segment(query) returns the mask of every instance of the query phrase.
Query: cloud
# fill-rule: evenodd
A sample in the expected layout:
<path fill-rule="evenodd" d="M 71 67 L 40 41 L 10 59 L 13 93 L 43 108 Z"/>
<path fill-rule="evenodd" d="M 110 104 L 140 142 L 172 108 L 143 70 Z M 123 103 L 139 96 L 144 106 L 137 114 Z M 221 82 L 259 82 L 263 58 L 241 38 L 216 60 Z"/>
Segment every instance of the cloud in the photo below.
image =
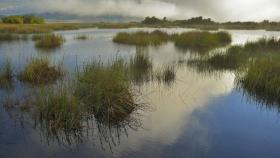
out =
<path fill-rule="evenodd" d="M 149 16 L 151 15 L 161 17 L 167 16 L 168 17 L 172 17 L 178 14 L 176 4 L 162 1 L 150 0 L 137 0 L 139 1 L 133 0 L 67 0 L 45 1 L 37 0 L 29 6 L 37 11 L 42 12 L 57 12 L 74 14 L 83 15 L 102 15 L 106 14 L 115 15 L 131 16 L 140 17 Z"/>
<path fill-rule="evenodd" d="M 17 5 L 21 7 L 21 10 L 36 12 L 54 12 L 70 14 L 85 15 L 91 15 L 95 16 L 102 15 L 116 15 L 140 17 L 150 16 L 165 17 L 163 16 L 176 19 L 184 19 L 195 16 L 203 16 L 212 18 L 220 21 L 235 20 L 239 20 L 243 21 L 248 20 L 261 20 L 266 19 L 275 20 L 279 20 L 280 16 L 280 0 L 10 0 L 10 2 L 17 3 Z"/>

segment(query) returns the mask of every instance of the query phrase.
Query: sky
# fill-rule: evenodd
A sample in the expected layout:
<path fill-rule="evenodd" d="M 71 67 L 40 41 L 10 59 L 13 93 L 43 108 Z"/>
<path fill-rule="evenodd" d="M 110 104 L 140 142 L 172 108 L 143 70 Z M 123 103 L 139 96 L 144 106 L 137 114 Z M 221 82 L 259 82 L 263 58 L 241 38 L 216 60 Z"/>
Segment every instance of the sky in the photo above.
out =
<path fill-rule="evenodd" d="M 0 14 L 38 13 L 55 13 L 72 14 L 84 16 L 116 15 L 120 16 L 141 17 L 151 16 L 164 17 L 172 19 L 185 19 L 196 16 L 202 16 L 211 18 L 217 21 L 260 21 L 264 19 L 280 21 L 280 0 L 0 0 Z"/>

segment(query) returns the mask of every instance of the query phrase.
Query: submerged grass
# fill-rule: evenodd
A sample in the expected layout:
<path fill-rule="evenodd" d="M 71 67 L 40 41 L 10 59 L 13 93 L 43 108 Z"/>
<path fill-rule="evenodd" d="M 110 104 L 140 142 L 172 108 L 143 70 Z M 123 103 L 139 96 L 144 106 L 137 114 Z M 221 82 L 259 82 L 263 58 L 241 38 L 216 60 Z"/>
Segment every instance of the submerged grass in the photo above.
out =
<path fill-rule="evenodd" d="M 64 73 L 61 67 L 62 66 L 52 66 L 50 62 L 47 58 L 33 58 L 26 66 L 22 72 L 20 72 L 19 76 L 18 76 L 21 81 L 26 82 L 32 84 L 45 84 L 54 82 L 58 79 L 64 75 Z"/>
<path fill-rule="evenodd" d="M 33 36 L 33 41 L 34 39 L 36 43 L 35 44 L 37 48 L 42 49 L 52 49 L 57 48 L 62 46 L 62 45 L 65 41 L 65 40 L 62 36 L 53 34 L 48 34 L 50 35 Z"/>

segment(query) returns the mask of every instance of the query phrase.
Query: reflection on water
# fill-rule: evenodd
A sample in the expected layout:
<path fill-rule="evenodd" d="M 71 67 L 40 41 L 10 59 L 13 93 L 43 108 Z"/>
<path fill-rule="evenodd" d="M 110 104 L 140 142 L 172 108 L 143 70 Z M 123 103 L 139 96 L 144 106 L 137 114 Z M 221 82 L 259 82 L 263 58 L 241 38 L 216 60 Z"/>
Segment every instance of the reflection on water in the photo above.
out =
<path fill-rule="evenodd" d="M 8 57 L 15 69 L 15 73 L 20 71 L 30 56 L 46 56 L 55 61 L 63 61 L 65 67 L 71 76 L 74 72 L 76 67 L 82 65 L 86 61 L 94 60 L 109 61 L 117 56 L 131 62 L 131 78 L 135 87 L 141 95 L 140 101 L 146 104 L 145 108 L 135 110 L 124 120 L 114 124 L 110 124 L 97 120 L 94 116 L 84 119 L 82 128 L 73 132 L 46 128 L 34 119 L 34 111 L 27 106 L 18 107 L 19 102 L 35 93 L 31 88 L 17 81 L 14 81 L 14 89 L 10 91 L 0 89 L 2 107 L 0 111 L 0 157 L 69 157 L 156 157 L 218 157 L 224 151 L 231 152 L 228 148 L 236 148 L 240 147 L 247 149 L 246 154 L 239 150 L 239 156 L 243 154 L 251 157 L 256 156 L 251 148 L 258 150 L 265 149 L 276 155 L 279 151 L 269 147 L 280 145 L 280 140 L 266 139 L 267 148 L 260 143 L 254 144 L 254 140 L 261 140 L 262 134 L 249 135 L 241 132 L 245 128 L 237 127 L 228 127 L 228 122 L 238 126 L 258 118 L 262 111 L 256 111 L 254 106 L 250 106 L 235 89 L 235 73 L 228 71 L 222 71 L 217 75 L 207 74 L 194 70 L 192 66 L 187 64 L 188 60 L 196 57 L 190 52 L 182 53 L 178 52 L 173 43 L 168 43 L 159 47 L 136 48 L 132 46 L 119 45 L 112 43 L 112 37 L 118 32 L 124 30 L 107 30 L 85 29 L 86 30 L 57 32 L 64 35 L 66 39 L 64 46 L 51 53 L 41 53 L 36 50 L 32 41 L 19 41 L 12 44 L 1 44 L 0 49 L 0 64 L 4 63 L 4 59 Z M 253 40 L 263 36 L 279 36 L 279 32 L 249 31 L 230 31 L 233 36 L 233 43 L 243 43 L 248 40 Z M 276 135 L 279 123 L 274 121 L 278 116 L 270 114 L 269 119 L 254 128 L 258 131 L 264 127 L 269 127 Z M 228 137 L 238 138 L 244 135 L 253 140 L 244 140 L 242 144 L 235 142 Z M 92 37 L 85 40 L 74 40 L 78 33 L 87 34 Z M 163 29 L 169 32 L 183 32 L 183 29 Z M 242 111 L 234 116 L 230 117 L 230 111 L 238 111 Z M 249 108 L 250 114 L 244 112 L 243 105 Z M 245 118 L 233 121 L 234 117 Z M 128 31 L 136 31 L 140 29 L 128 29 Z M 227 97 L 235 99 L 224 101 Z M 24 104 L 30 105 L 27 99 Z M 215 121 L 221 122 L 218 126 Z M 253 102 L 249 104 L 257 104 Z"/>

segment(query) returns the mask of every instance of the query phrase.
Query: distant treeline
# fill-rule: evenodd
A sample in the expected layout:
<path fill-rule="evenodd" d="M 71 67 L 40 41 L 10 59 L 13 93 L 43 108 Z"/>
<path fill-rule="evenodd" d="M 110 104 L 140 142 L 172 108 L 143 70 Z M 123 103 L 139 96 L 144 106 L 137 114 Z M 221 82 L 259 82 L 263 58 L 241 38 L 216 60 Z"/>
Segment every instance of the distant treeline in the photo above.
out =
<path fill-rule="evenodd" d="M 211 18 L 203 18 L 202 16 L 198 17 L 191 18 L 186 20 L 168 20 L 165 16 L 162 20 L 158 18 L 153 16 L 154 17 L 147 17 L 140 23 L 147 25 L 155 25 L 168 26 L 173 27 L 171 26 L 186 27 L 191 27 L 215 29 L 221 28 L 228 29 L 259 29 L 276 30 L 280 30 L 280 22 L 274 22 L 267 20 L 265 20 L 261 22 L 252 22 L 254 21 L 242 22 L 239 21 L 235 22 L 223 22 L 221 23 L 213 21 Z"/>
<path fill-rule="evenodd" d="M 11 24 L 41 24 L 45 23 L 45 22 L 44 18 L 36 16 L 30 15 L 14 15 L 12 16 L 6 16 L 1 18 L 2 23 Z"/>

